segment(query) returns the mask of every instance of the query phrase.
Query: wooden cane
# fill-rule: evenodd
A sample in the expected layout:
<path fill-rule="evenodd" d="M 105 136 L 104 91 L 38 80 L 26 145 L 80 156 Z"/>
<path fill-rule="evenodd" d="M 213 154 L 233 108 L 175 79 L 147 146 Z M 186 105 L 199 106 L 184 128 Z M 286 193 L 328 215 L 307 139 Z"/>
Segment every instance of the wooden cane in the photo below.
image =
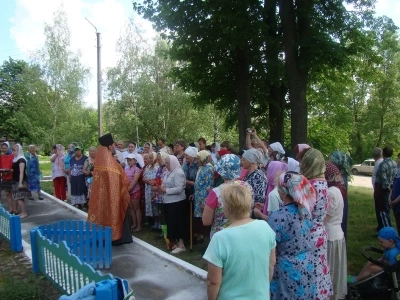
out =
<path fill-rule="evenodd" d="M 190 250 L 192 253 L 193 243 L 193 235 L 192 228 L 193 224 L 191 223 L 193 223 L 193 219 L 192 215 L 193 211 L 192 209 L 193 201 L 190 201 Z"/>

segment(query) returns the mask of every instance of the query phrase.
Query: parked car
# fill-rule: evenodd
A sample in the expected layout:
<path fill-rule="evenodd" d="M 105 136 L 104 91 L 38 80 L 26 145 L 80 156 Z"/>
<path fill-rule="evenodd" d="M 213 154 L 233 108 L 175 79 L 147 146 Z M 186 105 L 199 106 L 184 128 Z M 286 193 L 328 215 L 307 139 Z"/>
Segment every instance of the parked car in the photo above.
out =
<path fill-rule="evenodd" d="M 365 174 L 372 175 L 373 169 L 375 164 L 375 160 L 373 159 L 367 159 L 362 163 L 353 165 L 352 168 L 351 173 L 354 175 L 361 174 Z"/>

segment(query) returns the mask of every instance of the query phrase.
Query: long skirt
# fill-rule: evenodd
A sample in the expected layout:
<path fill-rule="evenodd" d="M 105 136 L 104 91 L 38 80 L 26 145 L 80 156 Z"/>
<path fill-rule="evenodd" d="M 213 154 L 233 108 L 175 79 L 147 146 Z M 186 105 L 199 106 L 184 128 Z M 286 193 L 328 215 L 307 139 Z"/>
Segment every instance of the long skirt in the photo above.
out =
<path fill-rule="evenodd" d="M 333 300 L 344 299 L 347 293 L 347 266 L 346 243 L 344 237 L 342 240 L 328 241 L 328 248 L 327 246 L 328 254 L 328 259 L 330 274 L 332 279 L 333 289 L 333 294 L 330 299 Z"/>
<path fill-rule="evenodd" d="M 164 206 L 165 218 L 167 226 L 167 236 L 170 241 L 173 241 L 177 239 L 187 239 L 189 234 L 189 228 L 187 228 L 187 224 L 184 219 L 189 215 L 189 210 L 188 212 L 185 199 L 177 202 L 171 203 L 165 203 Z"/>
<path fill-rule="evenodd" d="M 129 219 L 128 214 L 129 216 L 128 209 L 127 211 L 124 219 L 123 226 L 122 235 L 120 239 L 113 241 L 112 240 L 112 245 L 115 246 L 116 246 L 133 242 L 132 237 L 132 235 L 130 231 L 130 226 Z M 129 210 L 129 205 L 128 208 Z"/>

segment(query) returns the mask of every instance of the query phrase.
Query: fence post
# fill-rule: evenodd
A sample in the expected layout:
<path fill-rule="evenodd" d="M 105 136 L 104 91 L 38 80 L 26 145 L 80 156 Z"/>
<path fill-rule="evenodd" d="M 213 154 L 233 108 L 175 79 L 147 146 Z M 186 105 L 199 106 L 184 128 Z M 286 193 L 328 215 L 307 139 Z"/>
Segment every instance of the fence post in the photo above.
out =
<path fill-rule="evenodd" d="M 32 268 L 34 273 L 40 273 L 38 257 L 37 252 L 37 237 L 36 233 L 37 229 L 35 228 L 30 231 L 31 248 L 32 258 Z"/>
<path fill-rule="evenodd" d="M 14 216 L 13 214 L 10 218 L 10 238 L 11 250 L 15 252 L 18 252 L 22 251 L 22 244 L 21 225 L 21 221 L 19 216 Z"/>

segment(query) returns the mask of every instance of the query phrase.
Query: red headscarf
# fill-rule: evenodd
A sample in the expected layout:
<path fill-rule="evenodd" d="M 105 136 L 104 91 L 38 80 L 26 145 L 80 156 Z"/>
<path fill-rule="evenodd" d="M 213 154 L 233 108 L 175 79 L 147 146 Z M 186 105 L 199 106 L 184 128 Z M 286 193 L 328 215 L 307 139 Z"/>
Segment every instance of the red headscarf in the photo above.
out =
<path fill-rule="evenodd" d="M 344 183 L 344 181 L 339 169 L 331 162 L 327 162 L 325 163 L 326 169 L 324 174 L 325 176 L 326 181 L 327 180 L 328 187 L 337 187 L 340 191 L 342 195 L 343 199 L 346 199 L 346 189 Z"/>

